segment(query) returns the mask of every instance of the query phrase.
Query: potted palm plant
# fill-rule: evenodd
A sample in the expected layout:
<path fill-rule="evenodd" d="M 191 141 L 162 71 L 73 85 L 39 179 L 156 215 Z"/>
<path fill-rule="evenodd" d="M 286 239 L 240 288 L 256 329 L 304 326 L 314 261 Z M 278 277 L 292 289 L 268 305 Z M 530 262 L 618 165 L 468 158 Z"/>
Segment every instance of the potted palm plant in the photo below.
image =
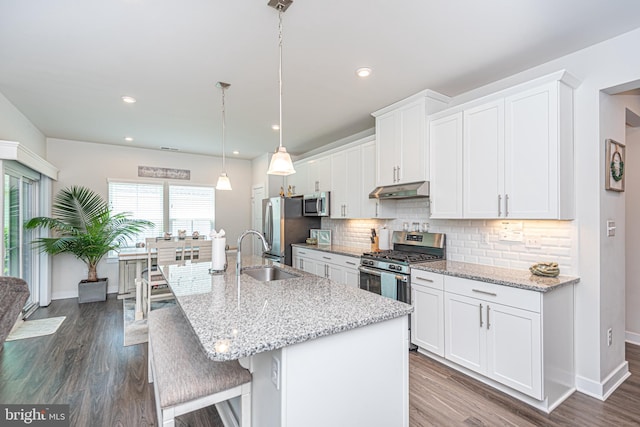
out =
<path fill-rule="evenodd" d="M 128 213 L 113 213 L 106 201 L 90 189 L 80 186 L 72 186 L 59 191 L 54 200 L 52 208 L 53 218 L 45 217 L 38 217 L 31 219 L 25 224 L 25 228 L 30 229 L 41 227 L 53 231 L 53 237 L 45 237 L 34 240 L 33 244 L 42 251 L 51 255 L 70 253 L 84 262 L 88 268 L 88 277 L 78 284 L 79 302 L 106 301 L 107 278 L 98 278 L 97 267 L 100 260 L 112 250 L 118 250 L 125 242 L 127 238 L 132 238 L 148 227 L 153 227 L 153 223 L 145 220 L 132 219 Z"/>

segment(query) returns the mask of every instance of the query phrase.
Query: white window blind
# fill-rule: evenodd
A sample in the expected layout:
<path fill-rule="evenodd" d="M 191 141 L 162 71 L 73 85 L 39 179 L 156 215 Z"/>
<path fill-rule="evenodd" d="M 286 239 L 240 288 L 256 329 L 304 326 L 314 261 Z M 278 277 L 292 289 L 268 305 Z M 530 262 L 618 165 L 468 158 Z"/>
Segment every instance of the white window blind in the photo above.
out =
<path fill-rule="evenodd" d="M 148 220 L 154 223 L 156 227 L 146 229 L 144 232 L 139 234 L 135 239 L 128 242 L 127 247 L 134 247 L 136 242 L 144 242 L 146 237 L 156 237 L 162 235 L 164 231 L 164 187 L 162 183 L 157 184 L 126 182 L 109 182 L 109 199 L 112 211 L 115 213 L 127 212 L 131 214 L 132 218 Z"/>
<path fill-rule="evenodd" d="M 169 227 L 174 236 L 178 235 L 178 230 L 186 230 L 187 234 L 191 235 L 194 231 L 198 231 L 202 236 L 208 236 L 214 227 L 215 221 L 215 187 L 169 185 Z"/>

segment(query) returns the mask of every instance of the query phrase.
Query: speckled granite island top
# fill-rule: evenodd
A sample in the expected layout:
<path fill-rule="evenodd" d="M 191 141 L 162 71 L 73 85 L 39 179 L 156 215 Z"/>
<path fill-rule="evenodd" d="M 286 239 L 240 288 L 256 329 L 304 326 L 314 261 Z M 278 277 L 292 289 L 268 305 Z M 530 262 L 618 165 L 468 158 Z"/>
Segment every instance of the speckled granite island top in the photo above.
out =
<path fill-rule="evenodd" d="M 566 276 L 559 276 L 555 278 L 536 276 L 532 274 L 527 270 L 518 270 L 475 264 L 447 260 L 443 261 L 433 261 L 411 264 L 411 269 L 421 270 L 491 283 L 542 292 L 546 292 L 561 286 L 578 283 L 580 279 L 578 277 Z"/>
<path fill-rule="evenodd" d="M 368 252 L 368 249 L 363 249 L 352 247 L 336 245 L 311 245 L 303 243 L 295 243 L 291 245 L 293 246 L 306 249 L 315 250 L 341 255 L 357 257 L 359 258 L 364 252 Z"/>
<path fill-rule="evenodd" d="M 414 309 L 410 305 L 365 291 L 344 285 L 283 265 L 273 263 L 284 270 L 296 274 L 297 278 L 267 282 L 260 282 L 245 274 L 241 274 L 240 291 L 238 296 L 235 271 L 235 259 L 230 258 L 228 271 L 222 275 L 209 275 L 210 263 L 189 264 L 185 266 L 171 266 L 163 269 L 178 303 L 210 358 L 217 361 L 232 360 L 341 332 L 406 315 Z M 243 260 L 243 267 L 271 265 L 271 261 L 253 256 Z"/>

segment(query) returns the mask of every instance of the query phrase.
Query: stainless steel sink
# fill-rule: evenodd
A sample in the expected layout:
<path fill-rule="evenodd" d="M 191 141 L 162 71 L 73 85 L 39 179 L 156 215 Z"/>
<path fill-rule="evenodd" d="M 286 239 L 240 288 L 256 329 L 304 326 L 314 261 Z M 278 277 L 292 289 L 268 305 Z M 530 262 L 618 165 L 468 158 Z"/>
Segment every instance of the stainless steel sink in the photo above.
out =
<path fill-rule="evenodd" d="M 265 282 L 277 280 L 283 280 L 300 277 L 299 275 L 293 274 L 283 270 L 274 266 L 264 266 L 266 267 L 247 268 L 242 270 L 242 273 L 246 274 L 259 281 Z"/>

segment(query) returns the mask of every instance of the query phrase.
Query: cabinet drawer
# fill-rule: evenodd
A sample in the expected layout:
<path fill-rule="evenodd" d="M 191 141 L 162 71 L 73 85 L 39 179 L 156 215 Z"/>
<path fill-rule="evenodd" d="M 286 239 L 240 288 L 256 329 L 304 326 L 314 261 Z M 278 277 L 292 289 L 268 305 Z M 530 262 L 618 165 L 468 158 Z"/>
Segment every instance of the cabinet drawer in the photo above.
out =
<path fill-rule="evenodd" d="M 447 276 L 444 280 L 444 285 L 445 291 L 474 298 L 518 308 L 539 313 L 541 310 L 541 305 L 542 293 L 518 288 L 462 278 L 457 277 Z"/>
<path fill-rule="evenodd" d="M 411 285 L 414 286 L 425 287 L 442 290 L 444 289 L 444 276 L 441 274 L 426 271 L 411 269 Z"/>

